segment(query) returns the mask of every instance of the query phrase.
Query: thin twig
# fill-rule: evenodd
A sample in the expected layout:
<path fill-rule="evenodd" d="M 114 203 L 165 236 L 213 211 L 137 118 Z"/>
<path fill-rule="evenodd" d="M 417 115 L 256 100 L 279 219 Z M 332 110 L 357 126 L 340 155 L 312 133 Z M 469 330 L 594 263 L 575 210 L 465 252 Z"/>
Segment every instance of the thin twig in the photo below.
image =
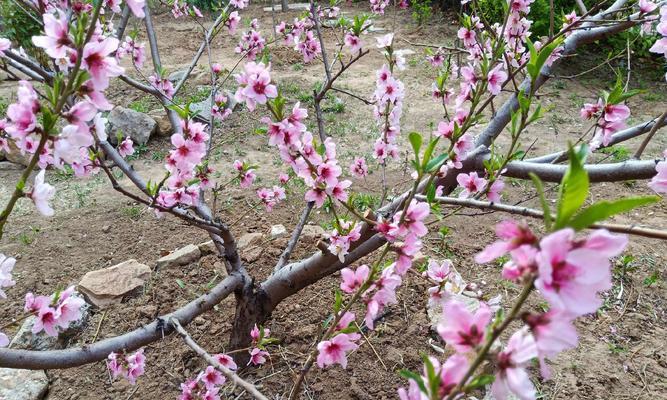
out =
<path fill-rule="evenodd" d="M 662 123 L 667 117 L 667 110 L 665 110 L 662 115 L 661 115 L 653 126 L 649 133 L 639 147 L 632 158 L 639 159 L 647 146 L 657 131 L 662 125 Z"/>
<path fill-rule="evenodd" d="M 169 321 L 176 331 L 183 339 L 187 345 L 195 351 L 198 355 L 202 357 L 211 365 L 220 371 L 236 384 L 240 386 L 248 392 L 255 398 L 259 400 L 267 400 L 269 399 L 265 396 L 252 384 L 243 379 L 231 370 L 221 364 L 195 342 L 185 329 L 184 329 L 176 318 L 171 318 Z"/>

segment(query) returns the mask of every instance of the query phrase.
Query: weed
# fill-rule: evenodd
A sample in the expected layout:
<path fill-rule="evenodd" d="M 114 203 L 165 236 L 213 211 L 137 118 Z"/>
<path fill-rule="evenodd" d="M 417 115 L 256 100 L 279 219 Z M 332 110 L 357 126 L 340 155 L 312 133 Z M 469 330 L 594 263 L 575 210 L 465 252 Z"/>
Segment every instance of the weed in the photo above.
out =
<path fill-rule="evenodd" d="M 150 106 L 149 99 L 145 97 L 138 100 L 131 102 L 127 107 L 135 111 L 143 113 L 146 113 L 150 111 Z"/>
<path fill-rule="evenodd" d="M 615 162 L 620 162 L 628 160 L 630 157 L 630 151 L 625 147 L 621 145 L 612 146 L 600 149 L 600 151 L 604 154 L 610 155 Z"/>
<path fill-rule="evenodd" d="M 135 221 L 139 219 L 141 215 L 142 208 L 138 206 L 130 206 L 122 209 L 122 213 L 126 216 L 132 220 L 136 220 Z"/>
<path fill-rule="evenodd" d="M 144 144 L 138 144 L 134 146 L 134 153 L 126 158 L 129 159 L 127 160 L 132 161 L 138 159 L 140 156 L 148 152 L 148 147 Z"/>

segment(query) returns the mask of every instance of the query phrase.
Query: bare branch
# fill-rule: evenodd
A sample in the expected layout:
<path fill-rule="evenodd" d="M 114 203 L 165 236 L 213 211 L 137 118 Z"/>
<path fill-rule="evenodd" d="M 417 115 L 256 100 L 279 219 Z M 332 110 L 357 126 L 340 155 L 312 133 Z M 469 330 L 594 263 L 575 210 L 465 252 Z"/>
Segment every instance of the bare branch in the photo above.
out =
<path fill-rule="evenodd" d="M 174 327 L 176 331 L 183 339 L 187 345 L 191 348 L 200 356 L 205 359 L 207 363 L 211 365 L 220 371 L 231 380 L 252 395 L 255 399 L 262 400 L 268 400 L 268 398 L 261 393 L 254 385 L 240 378 L 237 374 L 220 363 L 195 342 L 185 329 L 181 325 L 177 319 L 172 317 L 169 321 Z"/>
<path fill-rule="evenodd" d="M 667 125 L 667 120 L 660 121 L 656 124 L 656 118 L 615 133 L 611 137 L 610 142 L 606 145 L 601 145 L 598 149 L 606 148 L 625 141 L 632 139 L 652 130 L 657 126 L 658 129 Z M 567 159 L 567 151 L 561 151 L 559 152 L 553 153 L 537 157 L 524 160 L 525 161 L 535 163 L 557 163 Z"/>
<path fill-rule="evenodd" d="M 449 197 L 437 197 L 433 200 L 441 204 L 453 205 L 484 210 L 491 210 L 520 215 L 537 219 L 541 219 L 545 216 L 542 211 L 530 208 L 470 199 L 464 199 Z M 599 223 L 590 225 L 589 229 L 606 229 L 612 232 L 623 233 L 652 238 L 667 240 L 667 231 L 648 228 L 643 228 L 633 225 L 625 225 Z M 421 200 L 426 200 L 425 196 L 415 196 Z"/>
<path fill-rule="evenodd" d="M 649 133 L 641 144 L 632 158 L 639 159 L 647 146 L 659 128 L 665 124 L 667 124 L 666 117 L 667 119 L 667 110 L 665 110 L 659 118 L 651 129 Z"/>
<path fill-rule="evenodd" d="M 656 173 L 655 167 L 656 165 L 656 160 L 641 161 L 633 160 L 629 160 L 624 162 L 604 164 L 589 164 L 584 166 L 591 182 L 614 182 L 639 179 L 651 179 Z M 507 170 L 503 175 L 510 177 L 524 179 L 530 179 L 529 173 L 533 173 L 538 176 L 541 180 L 548 182 L 560 182 L 567 168 L 567 165 L 543 164 L 524 161 L 513 161 L 507 164 Z M 480 162 L 479 169 L 484 169 Z"/>
<path fill-rule="evenodd" d="M 172 326 L 166 322 L 173 318 L 186 324 L 205 312 L 210 310 L 238 288 L 242 286 L 244 279 L 240 274 L 231 274 L 218 284 L 208 293 L 199 297 L 181 308 L 169 314 L 159 317 L 153 322 L 123 335 L 103 340 L 90 345 L 62 350 L 41 351 L 9 349 L 5 348 L 0 349 L 0 367 L 5 368 L 36 369 L 61 369 L 74 367 L 106 359 L 111 352 L 125 351 L 130 352 L 154 342 L 161 340 L 172 332 Z"/>
<path fill-rule="evenodd" d="M 278 262 L 274 268 L 274 271 L 281 269 L 289 260 L 291 253 L 296 245 L 303 229 L 307 221 L 311 211 L 314 205 L 314 202 L 308 202 L 305 207 L 303 211 L 299 221 L 296 226 L 287 245 L 287 246 L 279 258 Z"/>

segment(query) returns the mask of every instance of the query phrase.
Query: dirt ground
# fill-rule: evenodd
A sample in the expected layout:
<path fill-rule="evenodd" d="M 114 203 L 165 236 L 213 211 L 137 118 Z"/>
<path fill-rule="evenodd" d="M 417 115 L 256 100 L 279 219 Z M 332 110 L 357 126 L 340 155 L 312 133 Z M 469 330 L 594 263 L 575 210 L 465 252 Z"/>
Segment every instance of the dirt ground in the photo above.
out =
<path fill-rule="evenodd" d="M 8 290 L 8 299 L 0 303 L 0 324 L 20 313 L 25 292 L 51 293 L 55 288 L 77 283 L 87 271 L 103 268 L 133 258 L 152 266 L 164 252 L 207 240 L 206 234 L 169 217 L 157 221 L 154 214 L 113 191 L 102 175 L 84 181 L 51 170 L 46 179 L 57 187 L 54 218 L 41 218 L 27 201 L 21 201 L 0 244 L 1 252 L 17 257 L 15 273 L 16 286 Z M 654 239 L 633 238 L 625 255 L 632 257 L 623 272 L 620 261 L 615 263 L 614 288 L 605 295 L 605 305 L 596 315 L 579 319 L 580 346 L 559 356 L 550 381 L 541 381 L 535 368 L 534 382 L 542 399 L 667 399 L 667 271 L 665 267 L 667 245 Z M 399 303 L 390 307 L 375 331 L 367 333 L 360 348 L 351 355 L 348 368 L 312 369 L 305 385 L 310 399 L 396 399 L 396 388 L 407 383 L 396 372 L 401 369 L 421 369 L 420 351 L 438 356 L 428 343 L 438 336 L 431 332 L 425 310 L 427 282 L 410 273 L 398 293 Z M 147 369 L 136 387 L 123 382 L 110 383 L 104 362 L 73 369 L 46 371 L 51 382 L 47 399 L 134 399 L 177 398 L 180 383 L 198 373 L 205 365 L 179 338 L 171 337 L 146 347 Z M 271 398 L 286 398 L 296 371 L 312 348 L 320 327 L 331 311 L 334 290 L 340 281 L 337 275 L 318 282 L 281 304 L 266 325 L 281 343 L 271 349 L 271 361 L 261 368 L 244 370 L 241 374 Z M 70 345 L 79 346 L 127 332 L 187 303 L 224 275 L 216 256 L 207 256 L 185 267 L 155 271 L 142 294 L 103 312 L 95 311 L 85 332 Z M 401 129 L 426 132 L 442 117 L 429 96 L 433 73 L 419 44 L 450 43 L 455 36 L 456 16 L 440 14 L 419 30 L 406 12 L 377 19 L 376 27 L 397 31 L 398 47 L 416 51 L 408 58 L 408 71 L 399 73 L 407 92 Z M 471 257 L 494 239 L 492 226 L 505 216 L 469 211 L 446 220 L 447 235 L 438 234 L 439 225 L 425 240 L 425 254 L 438 259 L 451 258 L 466 280 L 478 283 L 488 295 L 503 294 L 502 304 L 507 307 L 518 294 L 518 287 L 499 281 L 500 267 L 475 265 Z M 529 157 L 561 149 L 569 141 L 575 141 L 587 127 L 577 115 L 582 102 L 592 102 L 614 77 L 609 67 L 574 79 L 553 79 L 541 91 L 543 104 L 555 107 L 540 123 L 529 128 L 523 148 L 533 143 Z M 212 160 L 222 182 L 231 178 L 231 164 L 236 158 L 259 164 L 259 185 L 272 185 L 285 167 L 264 136 L 254 134 L 261 114 L 236 113 L 225 123 L 215 138 Z M 337 141 L 341 163 L 346 166 L 358 155 L 369 155 L 376 135 L 370 108 L 342 93 L 327 102 L 327 132 Z M 254 192 L 231 187 L 222 196 L 221 218 L 231 224 L 233 233 L 268 232 L 272 224 L 283 223 L 290 232 L 303 208 L 302 188 L 292 185 L 288 200 L 268 215 L 255 205 Z M 202 37 L 198 25 L 163 12 L 154 17 L 163 62 L 169 73 L 187 66 Z M 304 65 L 297 53 L 280 46 L 272 48 L 272 75 L 291 103 L 300 99 L 313 112 L 308 96 L 323 74 L 320 64 Z M 658 67 L 640 59 L 630 85 L 647 90 L 631 100 L 631 125 L 655 116 L 667 106 L 667 89 Z M 229 298 L 187 327 L 196 340 L 211 353 L 224 352 L 231 326 L 234 301 Z M 382 56 L 374 49 L 376 32 L 362 39 L 372 51 L 342 77 L 340 87 L 370 98 L 375 71 L 383 64 Z M 157 178 L 164 173 L 160 162 L 170 147 L 167 136 L 153 139 L 132 164 L 142 176 Z M 644 182 L 594 184 L 590 197 L 599 199 L 651 193 Z M 613 219 L 619 223 L 637 223 L 655 227 L 667 227 L 667 209 L 663 203 Z M 261 257 L 247 268 L 259 280 L 269 275 L 287 240 L 283 238 L 267 242 Z M 117 82 L 109 96 L 113 103 L 149 110 L 157 107 L 153 101 Z M 213 60 L 231 69 L 238 59 L 232 52 L 238 38 L 223 34 L 213 42 Z M 405 153 L 388 172 L 393 195 L 404 191 L 410 185 Z M 580 58 L 566 59 L 557 75 L 574 75 L 594 65 L 597 50 L 587 49 Z M 369 157 L 371 175 L 365 180 L 353 180 L 356 191 L 378 196 L 379 168 Z M 505 201 L 511 203 L 532 198 L 531 184 L 511 180 Z M 5 202 L 21 171 L 1 171 L 0 176 L 0 205 Z M 617 147 L 617 152 L 595 156 L 597 161 L 623 159 L 639 145 L 636 140 Z M 269 32 L 272 16 L 255 4 L 241 15 L 259 16 L 263 32 Z M 667 138 L 661 131 L 646 152 L 654 157 L 667 147 Z M 315 242 L 300 242 L 292 258 L 298 259 L 315 251 Z M 183 98 L 197 98 L 201 93 L 194 78 Z M 14 84 L 1 82 L 0 93 L 10 102 Z M 223 398 L 249 398 L 241 391 L 228 388 Z M 320 210 L 313 215 L 313 223 L 326 223 L 330 216 Z M 325 31 L 329 49 L 336 39 L 330 30 Z M 352 11 L 367 11 L 364 3 L 351 6 Z M 277 18 L 291 20 L 296 11 Z M 534 199 L 523 203 L 535 207 Z M 532 307 L 541 305 L 534 297 Z M 7 329 L 10 337 L 17 327 Z"/>

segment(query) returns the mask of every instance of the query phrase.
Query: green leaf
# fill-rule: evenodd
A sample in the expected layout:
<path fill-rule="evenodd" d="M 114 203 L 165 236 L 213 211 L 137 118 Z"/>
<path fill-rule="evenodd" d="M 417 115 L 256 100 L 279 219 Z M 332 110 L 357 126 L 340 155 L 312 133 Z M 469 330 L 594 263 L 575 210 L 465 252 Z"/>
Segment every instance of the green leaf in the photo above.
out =
<path fill-rule="evenodd" d="M 544 217 L 544 222 L 546 230 L 550 231 L 552 219 L 550 208 L 548 203 L 545 198 L 543 186 L 542 182 L 538 176 L 531 172 L 529 175 L 535 186 L 540 202 L 543 211 Z"/>
<path fill-rule="evenodd" d="M 341 308 L 343 299 L 342 296 L 342 294 L 340 290 L 336 289 L 335 294 L 334 314 L 336 314 L 337 315 Z"/>
<path fill-rule="evenodd" d="M 176 279 L 177 286 L 178 285 L 181 289 L 185 289 L 185 284 L 182 280 L 178 279 Z"/>
<path fill-rule="evenodd" d="M 418 132 L 410 132 L 408 137 L 414 151 L 416 160 L 417 160 L 417 164 L 419 164 L 419 155 L 423 140 L 421 136 Z"/>
<path fill-rule="evenodd" d="M 606 219 L 617 214 L 629 211 L 635 208 L 655 203 L 662 199 L 658 196 L 644 196 L 640 197 L 636 197 L 624 198 L 612 201 L 600 201 L 584 209 L 575 216 L 567 225 L 576 230 L 581 230 L 595 223 Z"/>
<path fill-rule="evenodd" d="M 423 380 L 421 376 L 414 372 L 409 370 L 407 370 L 403 369 L 399 371 L 399 375 L 406 379 L 415 381 L 423 393 L 427 393 L 427 391 Z"/>
<path fill-rule="evenodd" d="M 581 207 L 584 203 L 588 195 L 589 185 L 589 180 L 588 175 L 583 166 L 584 159 L 587 152 L 587 146 L 583 145 L 576 153 L 573 147 L 569 147 L 568 151 L 570 163 L 568 168 L 564 175 L 560 185 L 556 222 L 554 229 L 558 230 L 566 226 L 571 218 Z"/>
<path fill-rule="evenodd" d="M 422 163 L 422 169 L 424 169 L 429 161 L 430 161 L 432 154 L 439 140 L 439 138 L 432 138 L 429 142 L 429 143 L 424 153 Z"/>
<path fill-rule="evenodd" d="M 425 170 L 425 172 L 433 172 L 435 169 L 437 167 L 446 160 L 448 159 L 448 153 L 444 153 L 432 159 L 427 163 Z"/>
<path fill-rule="evenodd" d="M 494 382 L 496 376 L 487 374 L 483 374 L 474 378 L 466 387 L 467 389 L 471 389 L 482 388 Z"/>
<path fill-rule="evenodd" d="M 431 361 L 427 355 L 422 355 L 422 357 L 427 374 L 426 373 L 429 385 L 430 393 L 438 393 L 440 385 L 440 377 L 435 371 L 435 369 Z"/>

